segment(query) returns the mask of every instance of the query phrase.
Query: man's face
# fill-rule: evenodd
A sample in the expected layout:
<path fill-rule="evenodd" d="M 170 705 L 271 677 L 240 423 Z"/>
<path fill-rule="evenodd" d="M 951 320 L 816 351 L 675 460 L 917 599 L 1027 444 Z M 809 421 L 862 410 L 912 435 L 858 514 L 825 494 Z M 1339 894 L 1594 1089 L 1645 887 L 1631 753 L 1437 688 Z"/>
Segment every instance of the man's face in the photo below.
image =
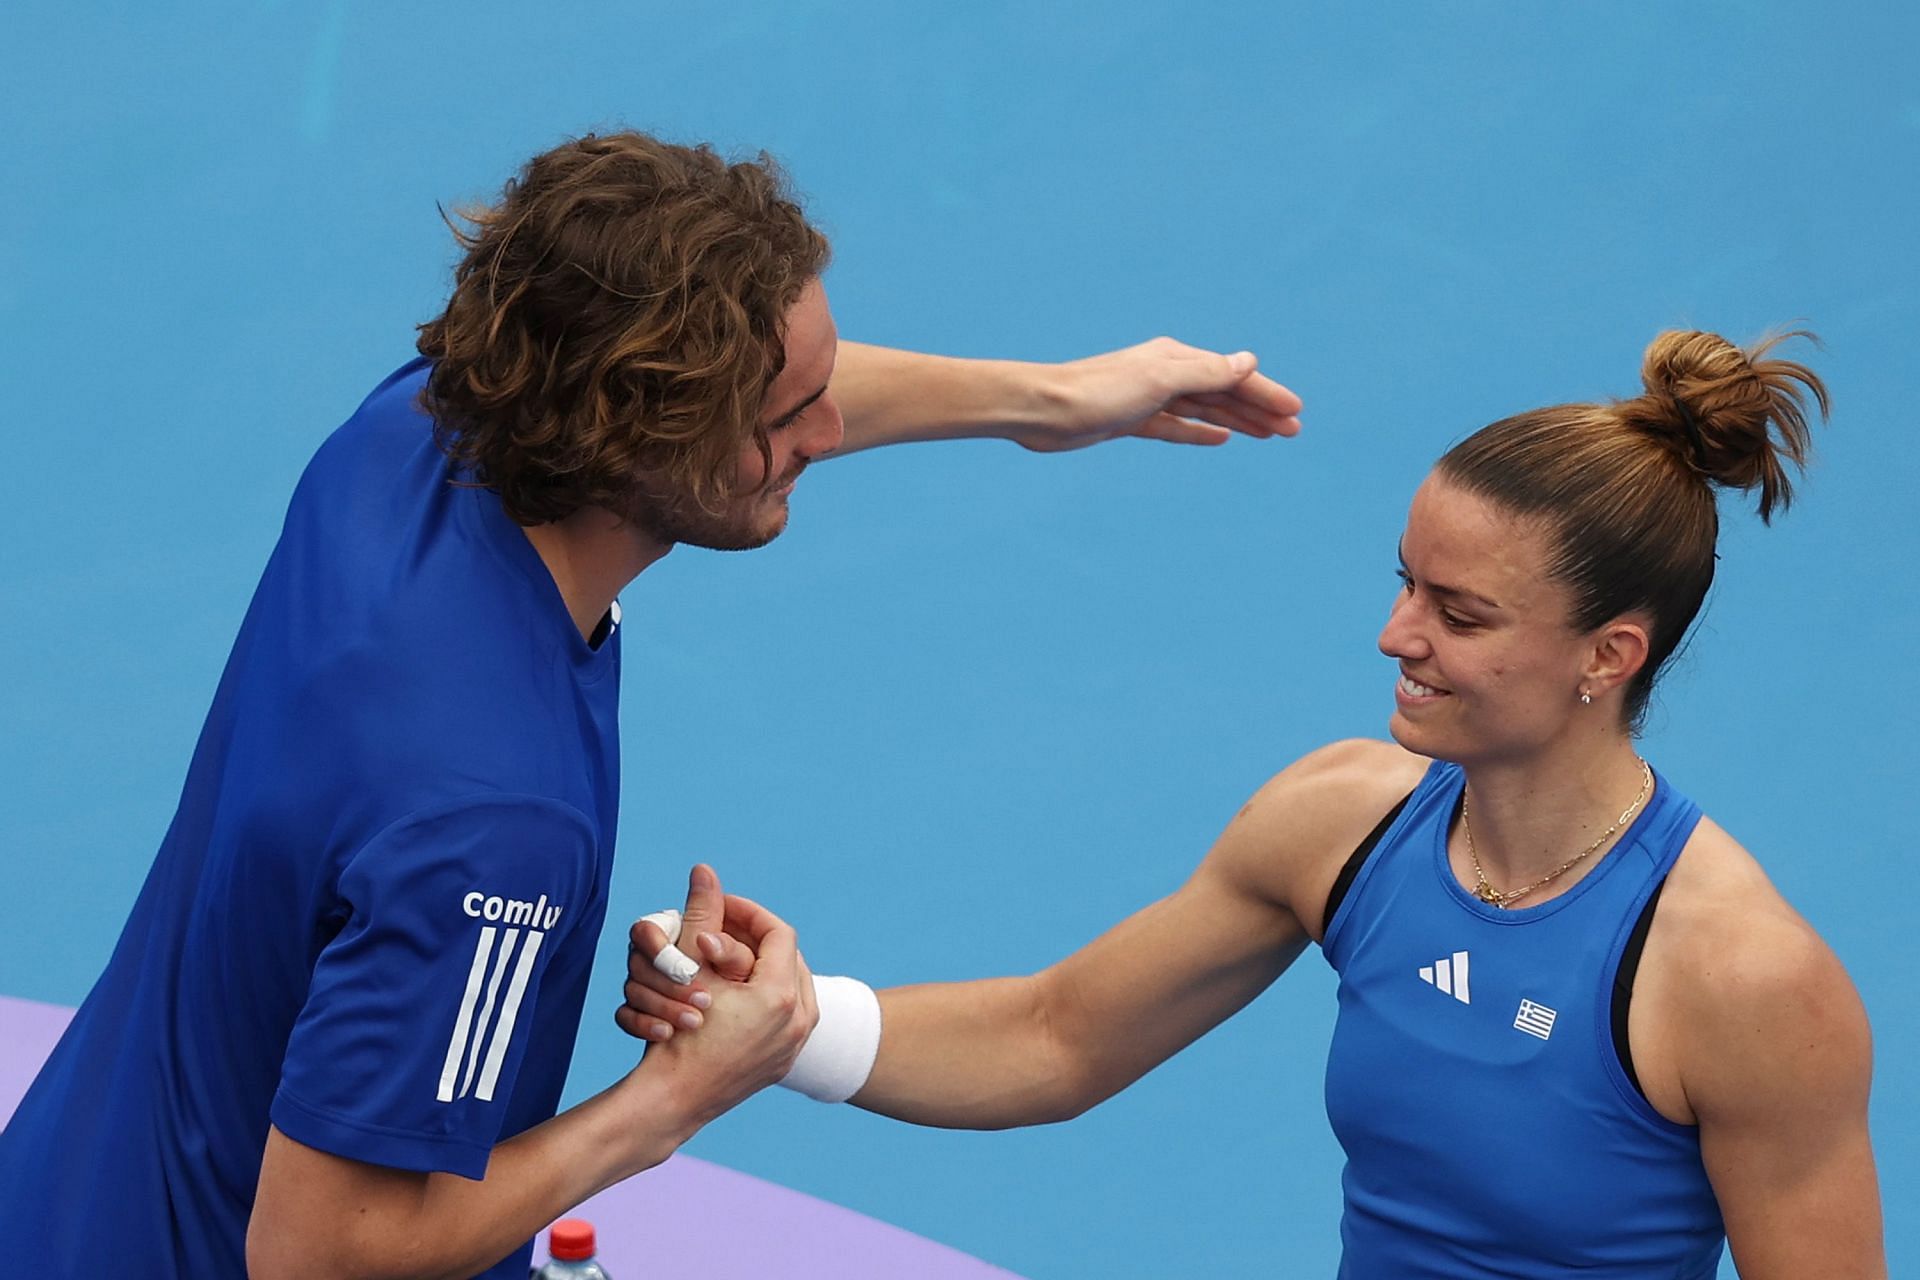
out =
<path fill-rule="evenodd" d="M 837 353 L 837 333 L 822 285 L 815 279 L 785 315 L 784 366 L 769 389 L 760 422 L 766 432 L 771 453 L 773 483 L 764 484 L 769 473 L 753 440 L 742 443 L 730 496 L 720 511 L 707 511 L 685 494 L 660 494 L 642 482 L 625 517 L 658 540 L 721 550 L 745 550 L 767 545 L 786 528 L 788 500 L 798 476 L 812 460 L 835 450 L 843 440 L 843 418 L 827 388 Z"/>

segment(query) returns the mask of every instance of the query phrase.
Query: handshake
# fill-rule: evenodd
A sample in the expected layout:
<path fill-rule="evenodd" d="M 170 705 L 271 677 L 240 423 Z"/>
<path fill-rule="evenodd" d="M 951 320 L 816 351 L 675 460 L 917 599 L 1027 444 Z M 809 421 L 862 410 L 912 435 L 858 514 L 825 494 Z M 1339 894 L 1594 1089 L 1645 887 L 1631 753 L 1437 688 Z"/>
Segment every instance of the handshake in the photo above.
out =
<path fill-rule="evenodd" d="M 879 1000 L 871 988 L 854 978 L 813 976 L 799 952 L 794 930 L 770 911 L 749 899 L 723 892 L 715 871 L 703 864 L 692 869 L 684 912 L 669 910 L 644 915 L 632 925 L 623 1002 L 614 1018 L 625 1032 L 649 1043 L 649 1058 L 678 1039 L 673 1052 L 716 1067 L 745 1087 L 727 1106 L 768 1083 L 778 1083 L 824 1102 L 847 1101 L 865 1084 L 878 1052 L 881 1032 Z M 690 934 L 692 955 L 675 945 Z"/>

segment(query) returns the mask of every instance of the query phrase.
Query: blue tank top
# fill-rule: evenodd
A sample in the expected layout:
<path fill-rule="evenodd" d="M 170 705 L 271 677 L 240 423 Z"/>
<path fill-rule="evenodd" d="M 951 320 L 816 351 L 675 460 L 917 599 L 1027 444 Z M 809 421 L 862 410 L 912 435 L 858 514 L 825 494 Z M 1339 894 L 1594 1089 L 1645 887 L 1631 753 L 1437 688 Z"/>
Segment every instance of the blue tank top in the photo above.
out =
<path fill-rule="evenodd" d="M 1715 1274 L 1724 1242 L 1724 1226 L 1702 1163 L 1697 1130 L 1662 1118 L 1627 1077 L 1615 1052 L 1611 1027 L 1612 987 L 1629 934 L 1700 819 L 1700 810 L 1659 777 L 1644 811 L 1596 867 L 1565 894 L 1533 907 L 1504 910 L 1479 901 L 1458 882 L 1447 861 L 1447 834 L 1465 784 L 1459 766 L 1435 762 L 1360 870 L 1327 928 L 1323 951 L 1339 976 L 1338 1017 L 1328 1063 L 1325 1101 L 1344 1153 L 1341 1278 L 1362 1278 L 1580 1277 L 1584 1280 L 1706 1280 Z"/>

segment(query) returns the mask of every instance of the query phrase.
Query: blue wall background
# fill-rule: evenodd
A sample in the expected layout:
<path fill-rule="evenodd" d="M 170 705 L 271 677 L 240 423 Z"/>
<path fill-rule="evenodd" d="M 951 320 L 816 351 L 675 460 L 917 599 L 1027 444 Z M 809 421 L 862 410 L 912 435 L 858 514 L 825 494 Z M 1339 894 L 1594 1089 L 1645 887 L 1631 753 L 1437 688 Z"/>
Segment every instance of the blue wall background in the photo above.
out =
<path fill-rule="evenodd" d="M 1646 749 L 1750 847 L 1851 968 L 1875 1020 L 1879 1070 L 1874 1116 L 1895 1274 L 1919 1268 L 1913 860 L 1903 818 L 1919 763 L 1906 706 L 1920 655 L 1912 515 L 1920 296 L 1918 11 L 1896 4 L 1260 4 L 678 5 L 68 4 L 15 0 L 0 47 L 0 423 L 7 465 L 0 472 L 0 991 L 76 1004 L 104 962 L 170 813 L 204 709 L 299 468 L 440 303 L 453 255 L 434 205 L 490 195 L 524 157 L 576 131 L 623 123 L 783 158 L 838 247 L 829 285 L 846 335 L 947 353 L 1066 358 L 1166 333 L 1255 351 L 1309 402 L 1299 440 L 1194 452 L 1136 443 L 1055 459 L 977 442 L 866 454 L 810 473 L 786 538 L 751 557 L 679 551 L 628 591 L 627 797 L 617 901 L 636 913 L 674 900 L 696 857 L 797 923 L 814 964 L 888 983 L 1033 970 L 1179 882 L 1248 793 L 1290 759 L 1333 737 L 1383 731 L 1393 668 L 1374 651 L 1406 498 L 1445 444 L 1495 416 L 1544 403 L 1634 392 L 1640 349 L 1662 326 L 1708 326 L 1742 338 L 1797 319 L 1819 330 L 1837 411 L 1802 503 L 1772 530 L 1730 511 L 1721 576 L 1697 641 L 1657 702 Z M 1125 1095 L 1070 1126 L 1004 1136 L 924 1132 L 786 1096 L 759 1098 L 699 1137 L 691 1151 L 900 1223 L 1035 1277 L 1331 1273 L 1340 1161 L 1319 1102 L 1332 982 L 1312 954 L 1251 1009 Z M 570 1091 L 594 1092 L 633 1061 L 611 1022 L 623 940 L 613 930 Z"/>

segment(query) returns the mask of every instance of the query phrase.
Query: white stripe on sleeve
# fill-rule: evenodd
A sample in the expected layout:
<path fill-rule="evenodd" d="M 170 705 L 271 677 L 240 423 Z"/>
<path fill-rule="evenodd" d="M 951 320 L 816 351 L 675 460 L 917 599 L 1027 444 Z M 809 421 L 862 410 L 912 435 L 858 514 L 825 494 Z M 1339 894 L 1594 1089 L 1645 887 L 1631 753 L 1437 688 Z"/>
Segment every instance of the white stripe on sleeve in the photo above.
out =
<path fill-rule="evenodd" d="M 472 1016 L 497 930 L 492 926 L 484 926 L 481 930 L 469 975 L 448 1048 L 436 1096 L 438 1101 L 449 1102 L 453 1099 L 454 1082 L 469 1039 Z"/>
<path fill-rule="evenodd" d="M 530 930 L 513 976 L 503 1008 L 495 1027 L 476 1095 L 482 1101 L 492 1101 L 496 1083 L 515 1028 L 518 1012 L 534 962 L 543 940 L 543 933 Z"/>
<path fill-rule="evenodd" d="M 476 1021 L 467 1056 L 466 1066 L 459 1092 L 460 1097 L 465 1098 L 471 1090 L 474 1074 L 488 1027 L 491 1021 L 502 979 L 520 935 L 520 929 L 507 929 L 488 983 L 485 999 Z"/>

